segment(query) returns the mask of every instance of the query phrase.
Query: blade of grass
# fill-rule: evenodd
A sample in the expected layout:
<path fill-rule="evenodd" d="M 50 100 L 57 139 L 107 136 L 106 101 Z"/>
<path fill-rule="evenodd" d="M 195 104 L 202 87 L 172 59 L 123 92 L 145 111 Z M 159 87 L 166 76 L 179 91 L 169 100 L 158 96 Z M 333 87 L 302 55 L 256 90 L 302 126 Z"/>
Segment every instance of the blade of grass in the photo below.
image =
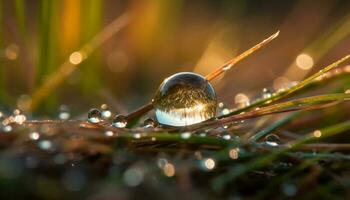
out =
<path fill-rule="evenodd" d="M 249 139 L 249 141 L 254 142 L 258 141 L 258 140 L 267 135 L 271 133 L 282 126 L 296 118 L 299 114 L 299 112 L 295 113 L 293 113 L 274 123 L 268 127 L 258 132 Z"/>
<path fill-rule="evenodd" d="M 3 102 L 5 97 L 3 96 L 6 94 L 4 94 L 6 90 L 5 91 L 6 78 L 5 74 L 6 74 L 5 68 L 2 61 L 1 63 L 0 61 L 0 102 Z M 3 2 L 4 1 L 0 0 L 0 47 L 3 47 L 3 14 L 4 16 L 3 7 Z"/>
<path fill-rule="evenodd" d="M 292 150 L 294 150 L 307 143 L 324 138 L 336 135 L 344 132 L 345 131 L 350 130 L 350 121 L 347 121 L 340 123 L 320 130 L 322 136 L 316 137 L 314 136 L 313 132 L 293 142 L 289 143 L 289 148 L 278 149 L 272 152 L 266 156 L 260 157 L 244 165 L 244 169 L 242 166 L 237 166 L 232 168 L 226 173 L 214 179 L 212 183 L 212 187 L 217 191 L 219 191 L 229 182 L 248 172 L 268 165 L 279 157 Z M 225 151 L 228 152 L 227 148 Z"/>
<path fill-rule="evenodd" d="M 100 46 L 115 34 L 117 33 L 128 24 L 129 20 L 128 14 L 123 14 L 123 15 L 114 20 L 108 25 L 100 32 L 92 38 L 89 42 L 82 46 L 79 50 L 72 53 L 57 70 L 50 74 L 48 77 L 32 95 L 32 100 L 26 103 L 27 107 L 26 111 L 32 111 L 36 109 L 38 105 L 62 83 L 68 75 L 70 75 L 77 67 L 85 59 Z M 70 61 L 73 60 L 73 62 Z"/>
<path fill-rule="evenodd" d="M 271 97 L 258 100 L 255 102 L 241 109 L 239 109 L 229 113 L 230 114 L 220 116 L 219 118 L 225 118 L 229 116 L 235 115 L 260 106 L 264 106 L 270 104 L 275 101 L 279 100 L 288 96 L 289 95 L 298 91 L 312 83 L 316 78 L 336 67 L 340 64 L 345 62 L 349 60 L 350 56 L 350 55 L 348 55 L 331 64 L 324 68 L 318 72 L 312 75 L 306 79 L 302 81 L 296 85 L 284 91 L 274 93 Z"/>
<path fill-rule="evenodd" d="M 273 114 L 293 111 L 306 110 L 311 110 L 324 108 L 324 106 L 328 106 L 331 102 L 343 101 L 350 100 L 350 94 L 342 93 L 336 94 L 331 94 L 315 96 L 303 98 L 298 99 L 276 104 L 270 106 L 259 108 L 261 109 L 251 111 L 244 113 L 214 120 L 206 121 L 202 123 L 193 125 L 186 127 L 186 130 L 196 130 L 200 128 L 206 128 L 212 126 L 219 126 L 242 120 L 260 117 L 265 115 L 269 115 Z"/>
<path fill-rule="evenodd" d="M 22 37 L 25 36 L 25 4 L 24 0 L 16 0 L 14 1 L 15 7 L 15 13 L 17 21 L 19 28 L 20 34 Z"/>
<path fill-rule="evenodd" d="M 89 0 L 84 2 L 83 6 L 81 19 L 82 23 L 82 36 L 84 41 L 88 41 L 88 39 L 92 38 L 98 31 L 100 29 L 103 10 L 102 1 Z M 84 92 L 89 94 L 90 96 L 92 92 L 97 92 L 101 82 L 100 72 L 99 68 L 100 65 L 98 61 L 98 50 L 94 54 L 90 56 L 89 61 L 82 64 L 82 73 L 81 86 Z M 92 87 L 95 90 L 91 90 Z"/>

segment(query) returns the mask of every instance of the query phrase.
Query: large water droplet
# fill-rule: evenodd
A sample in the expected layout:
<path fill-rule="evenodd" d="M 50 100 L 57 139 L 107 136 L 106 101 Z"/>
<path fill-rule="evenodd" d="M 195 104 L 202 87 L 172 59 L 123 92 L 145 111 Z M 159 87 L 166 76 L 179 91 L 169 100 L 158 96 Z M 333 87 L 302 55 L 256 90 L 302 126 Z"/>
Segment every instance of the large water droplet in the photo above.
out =
<path fill-rule="evenodd" d="M 215 116 L 217 104 L 215 91 L 210 83 L 203 77 L 197 74 L 189 72 L 181 72 L 183 73 L 178 73 L 164 80 L 156 93 L 153 104 L 155 108 L 156 117 L 159 123 L 174 126 L 184 126 L 199 123 Z"/>
<path fill-rule="evenodd" d="M 100 110 L 96 109 L 91 109 L 88 114 L 88 121 L 91 123 L 97 123 L 101 122 L 101 114 Z"/>
<path fill-rule="evenodd" d="M 275 147 L 279 145 L 280 143 L 280 139 L 277 135 L 273 134 L 270 134 L 266 136 L 265 139 L 265 143 L 270 146 Z"/>
<path fill-rule="evenodd" d="M 112 125 L 117 128 L 122 128 L 126 127 L 127 123 L 127 119 L 126 116 L 122 115 L 118 115 L 113 119 L 113 123 Z"/>

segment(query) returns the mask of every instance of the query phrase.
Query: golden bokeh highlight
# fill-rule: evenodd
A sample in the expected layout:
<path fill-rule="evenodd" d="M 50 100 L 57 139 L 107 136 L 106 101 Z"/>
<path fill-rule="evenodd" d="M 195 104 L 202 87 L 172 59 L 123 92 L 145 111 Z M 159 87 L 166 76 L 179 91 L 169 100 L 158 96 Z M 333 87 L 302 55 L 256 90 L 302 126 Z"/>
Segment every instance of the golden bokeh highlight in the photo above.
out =
<path fill-rule="evenodd" d="M 204 161 L 204 166 L 209 170 L 210 170 L 214 169 L 216 164 L 214 160 L 211 158 L 209 158 Z"/>
<path fill-rule="evenodd" d="M 72 53 L 69 58 L 70 63 L 75 64 L 73 65 L 77 65 L 80 64 L 83 60 L 83 54 L 81 52 L 77 51 L 76 51 Z"/>
<path fill-rule="evenodd" d="M 322 132 L 319 130 L 315 130 L 313 133 L 314 137 L 319 138 L 322 136 Z"/>
<path fill-rule="evenodd" d="M 164 173 L 167 177 L 171 177 L 175 175 L 175 168 L 173 164 L 169 163 L 168 163 L 163 167 L 163 171 Z"/>
<path fill-rule="evenodd" d="M 300 69 L 305 70 L 309 70 L 313 67 L 314 63 L 314 61 L 312 57 L 310 55 L 306 54 L 301 54 L 297 56 L 296 60 L 296 64 Z"/>
<path fill-rule="evenodd" d="M 239 149 L 237 148 L 233 148 L 235 149 L 231 149 L 229 152 L 229 157 L 232 159 L 238 159 L 239 155 Z"/>

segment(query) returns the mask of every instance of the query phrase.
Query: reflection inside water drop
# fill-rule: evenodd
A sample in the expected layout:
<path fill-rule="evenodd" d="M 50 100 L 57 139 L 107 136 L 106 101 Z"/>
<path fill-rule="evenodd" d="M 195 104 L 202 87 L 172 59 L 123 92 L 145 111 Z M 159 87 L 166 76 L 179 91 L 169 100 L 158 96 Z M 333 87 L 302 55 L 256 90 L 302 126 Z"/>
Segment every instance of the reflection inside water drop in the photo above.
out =
<path fill-rule="evenodd" d="M 113 123 L 112 125 L 117 128 L 122 128 L 126 127 L 127 123 L 127 119 L 126 116 L 122 115 L 118 115 L 113 119 Z"/>
<path fill-rule="evenodd" d="M 153 119 L 151 118 L 149 118 L 145 120 L 143 124 L 143 127 L 148 128 L 153 128 L 157 126 L 157 122 Z"/>
<path fill-rule="evenodd" d="M 102 117 L 100 110 L 96 109 L 91 109 L 88 114 L 88 121 L 91 123 L 97 123 L 101 122 L 101 115 Z"/>
<path fill-rule="evenodd" d="M 280 140 L 278 136 L 274 134 L 270 134 L 266 136 L 265 139 L 265 143 L 270 146 L 275 147 L 279 145 L 280 144 Z"/>
<path fill-rule="evenodd" d="M 178 73 L 164 80 L 156 93 L 153 104 L 155 108 L 155 112 L 158 122 L 162 124 L 174 126 L 184 126 L 199 123 L 214 117 L 216 113 L 216 108 L 217 104 L 215 91 L 210 83 L 203 77 L 197 74 L 189 72 L 181 72 L 183 73 Z"/>

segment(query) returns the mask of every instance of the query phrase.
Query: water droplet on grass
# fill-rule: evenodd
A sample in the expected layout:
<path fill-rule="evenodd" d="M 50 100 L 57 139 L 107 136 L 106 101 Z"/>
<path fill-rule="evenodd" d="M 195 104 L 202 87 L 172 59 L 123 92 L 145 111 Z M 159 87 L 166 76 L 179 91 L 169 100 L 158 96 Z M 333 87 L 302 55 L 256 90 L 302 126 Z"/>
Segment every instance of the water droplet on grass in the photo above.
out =
<path fill-rule="evenodd" d="M 175 74 L 164 80 L 156 93 L 153 103 L 155 109 L 156 117 L 159 123 L 174 126 L 184 126 L 199 123 L 209 119 L 215 117 L 217 104 L 215 91 L 211 84 L 203 77 L 197 74 L 189 72 L 184 72 Z"/>
<path fill-rule="evenodd" d="M 273 134 L 270 134 L 266 136 L 265 139 L 265 143 L 270 146 L 275 147 L 279 145 L 280 143 L 280 139 L 277 135 Z"/>
<path fill-rule="evenodd" d="M 153 119 L 151 118 L 149 118 L 145 120 L 143 124 L 143 127 L 146 128 L 153 128 L 157 126 L 157 122 Z"/>
<path fill-rule="evenodd" d="M 268 98 L 272 97 L 272 93 L 271 90 L 270 90 L 266 88 L 264 88 L 262 92 L 262 98 L 265 98 L 263 99 Z"/>
<path fill-rule="evenodd" d="M 122 115 L 117 115 L 113 120 L 113 121 L 112 125 L 117 128 L 125 128 L 128 122 L 127 123 L 127 119 L 126 116 Z"/>
<path fill-rule="evenodd" d="M 96 109 L 91 109 L 88 114 L 88 121 L 91 123 L 97 123 L 101 122 L 101 114 L 100 110 Z"/>

